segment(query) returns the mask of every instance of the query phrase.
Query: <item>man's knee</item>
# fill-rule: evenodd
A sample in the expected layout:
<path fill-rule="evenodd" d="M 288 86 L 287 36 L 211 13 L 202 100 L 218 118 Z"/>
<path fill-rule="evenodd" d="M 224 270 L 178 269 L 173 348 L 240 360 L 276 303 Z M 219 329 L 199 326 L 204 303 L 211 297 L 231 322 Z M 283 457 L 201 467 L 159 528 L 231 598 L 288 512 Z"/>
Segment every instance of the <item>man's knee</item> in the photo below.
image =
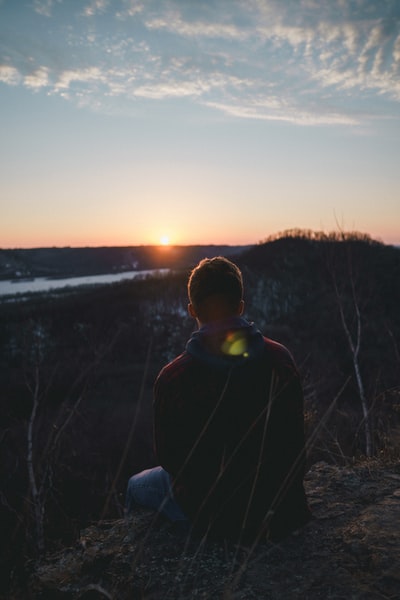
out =
<path fill-rule="evenodd" d="M 140 472 L 132 476 L 128 481 L 126 497 L 126 510 L 129 514 L 135 505 L 148 506 L 146 507 L 158 509 L 163 499 L 168 496 L 170 486 L 168 473 L 161 467 L 155 467 Z"/>

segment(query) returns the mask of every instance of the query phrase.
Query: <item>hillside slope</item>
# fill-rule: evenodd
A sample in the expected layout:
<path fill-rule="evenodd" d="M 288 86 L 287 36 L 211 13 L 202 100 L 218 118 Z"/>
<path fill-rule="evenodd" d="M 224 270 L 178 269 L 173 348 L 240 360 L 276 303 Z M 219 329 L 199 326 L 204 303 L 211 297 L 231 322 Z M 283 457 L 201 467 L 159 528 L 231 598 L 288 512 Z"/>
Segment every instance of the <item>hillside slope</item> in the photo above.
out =
<path fill-rule="evenodd" d="M 165 523 L 155 523 L 152 514 L 146 511 L 140 512 L 129 521 L 111 521 L 83 530 L 76 546 L 48 556 L 34 566 L 28 583 L 32 598 L 109 598 L 121 600 L 147 599 L 155 600 L 205 598 L 216 600 L 285 599 L 336 600 L 347 598 L 361 600 L 396 599 L 400 589 L 400 539 L 398 535 L 398 524 L 400 520 L 400 463 L 388 465 L 370 462 L 351 468 L 341 468 L 322 463 L 315 464 L 306 476 L 306 489 L 315 518 L 301 531 L 297 532 L 278 544 L 264 543 L 254 548 L 234 548 L 215 543 L 201 543 L 197 540 L 187 540 Z M 15 589 L 13 599 L 24 598 Z"/>

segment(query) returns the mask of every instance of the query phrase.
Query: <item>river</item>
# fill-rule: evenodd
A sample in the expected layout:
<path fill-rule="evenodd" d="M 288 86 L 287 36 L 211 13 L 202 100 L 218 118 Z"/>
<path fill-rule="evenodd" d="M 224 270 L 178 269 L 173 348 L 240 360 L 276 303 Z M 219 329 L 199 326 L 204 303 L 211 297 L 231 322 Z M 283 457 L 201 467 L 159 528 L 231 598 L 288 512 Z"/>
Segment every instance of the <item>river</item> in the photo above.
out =
<path fill-rule="evenodd" d="M 21 294 L 26 294 L 32 292 L 45 292 L 57 289 L 70 288 L 92 285 L 104 285 L 145 276 L 158 273 L 162 274 L 168 272 L 170 269 L 161 269 L 157 270 L 129 271 L 114 274 L 109 274 L 75 277 L 60 279 L 37 278 L 26 280 L 0 281 L 0 296 L 5 296 Z"/>

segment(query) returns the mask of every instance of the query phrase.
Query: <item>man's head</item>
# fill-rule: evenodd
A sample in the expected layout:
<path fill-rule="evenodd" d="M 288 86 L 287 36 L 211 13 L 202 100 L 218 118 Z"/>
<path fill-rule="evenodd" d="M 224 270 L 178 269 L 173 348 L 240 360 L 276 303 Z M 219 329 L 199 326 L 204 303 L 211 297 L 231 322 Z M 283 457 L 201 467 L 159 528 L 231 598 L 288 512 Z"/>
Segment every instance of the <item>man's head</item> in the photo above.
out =
<path fill-rule="evenodd" d="M 243 282 L 241 272 L 237 266 L 226 258 L 220 256 L 209 259 L 203 259 L 192 271 L 188 281 L 189 313 L 201 323 L 205 323 L 230 317 L 241 315 L 243 311 Z"/>

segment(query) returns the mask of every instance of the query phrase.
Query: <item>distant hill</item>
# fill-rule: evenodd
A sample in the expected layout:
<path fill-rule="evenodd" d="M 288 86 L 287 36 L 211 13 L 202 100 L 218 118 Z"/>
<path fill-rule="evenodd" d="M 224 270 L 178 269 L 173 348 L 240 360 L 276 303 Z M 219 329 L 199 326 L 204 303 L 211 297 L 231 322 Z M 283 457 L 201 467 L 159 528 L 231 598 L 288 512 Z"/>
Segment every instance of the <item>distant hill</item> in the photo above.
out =
<path fill-rule="evenodd" d="M 306 402 L 311 422 L 320 423 L 330 411 L 329 403 L 333 402 L 337 409 L 331 415 L 329 428 L 332 442 L 337 443 L 337 455 L 353 453 L 357 448 L 368 455 L 380 447 L 385 447 L 388 437 L 384 429 L 398 423 L 396 415 L 400 415 L 399 377 L 400 357 L 400 251 L 397 247 L 385 245 L 357 232 L 346 234 L 317 234 L 295 231 L 254 247 L 237 258 L 242 268 L 246 285 L 246 314 L 269 336 L 287 345 L 294 355 L 301 369 L 305 383 Z"/>
<path fill-rule="evenodd" d="M 183 246 L 176 246 L 87 247 L 79 248 L 68 247 L 60 248 L 47 248 L 0 250 L 0 279 L 16 279 L 30 277 L 67 277 L 93 275 L 132 270 L 140 270 L 164 268 L 173 268 L 178 269 L 191 267 L 203 258 L 218 255 L 233 256 L 251 248 L 251 246 L 203 245 Z"/>

